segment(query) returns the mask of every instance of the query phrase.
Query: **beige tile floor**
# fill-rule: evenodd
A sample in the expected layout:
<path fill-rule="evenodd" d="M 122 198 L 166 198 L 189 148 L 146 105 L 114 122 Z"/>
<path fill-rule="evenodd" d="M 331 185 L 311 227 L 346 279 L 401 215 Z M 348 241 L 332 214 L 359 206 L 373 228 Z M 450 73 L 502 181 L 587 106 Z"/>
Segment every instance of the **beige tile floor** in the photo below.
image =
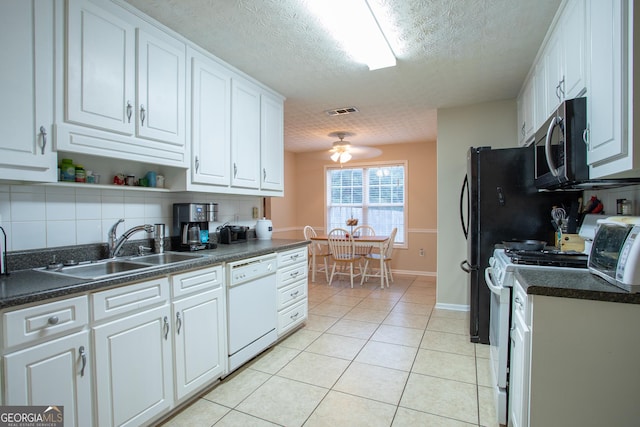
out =
<path fill-rule="evenodd" d="M 375 280 L 351 289 L 347 280 L 335 281 L 330 288 L 326 282 L 309 283 L 309 318 L 306 325 L 226 378 L 217 386 L 165 423 L 164 426 L 350 426 L 497 426 L 490 382 L 489 350 L 487 346 L 470 343 L 468 336 L 468 313 L 435 309 L 436 285 L 434 278 L 397 275 L 390 288 L 381 291 Z"/>

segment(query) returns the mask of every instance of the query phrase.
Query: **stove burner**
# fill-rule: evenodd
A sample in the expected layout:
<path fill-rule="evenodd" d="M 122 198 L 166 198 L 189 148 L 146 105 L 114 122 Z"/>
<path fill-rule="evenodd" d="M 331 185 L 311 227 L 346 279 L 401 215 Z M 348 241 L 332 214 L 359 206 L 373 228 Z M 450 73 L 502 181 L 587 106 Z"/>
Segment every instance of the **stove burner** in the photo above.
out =
<path fill-rule="evenodd" d="M 553 248 L 550 248 L 539 251 L 505 249 L 505 254 L 511 258 L 511 262 L 515 264 L 526 265 L 553 266 L 558 267 L 587 268 L 588 255 L 577 252 L 562 252 Z"/>

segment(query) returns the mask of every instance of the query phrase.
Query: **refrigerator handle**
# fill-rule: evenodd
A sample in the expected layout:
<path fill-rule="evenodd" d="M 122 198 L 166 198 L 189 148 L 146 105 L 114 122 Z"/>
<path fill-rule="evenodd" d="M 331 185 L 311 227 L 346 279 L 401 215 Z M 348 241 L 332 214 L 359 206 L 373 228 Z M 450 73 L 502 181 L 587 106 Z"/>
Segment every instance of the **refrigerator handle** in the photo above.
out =
<path fill-rule="evenodd" d="M 460 199 L 460 216 L 461 224 L 465 239 L 468 239 L 469 225 L 470 206 L 470 202 L 469 197 L 470 197 L 469 190 L 468 175 L 465 175 L 462 186 L 461 190 Z M 463 205 L 465 190 L 467 194 L 467 223 L 465 224 Z"/>

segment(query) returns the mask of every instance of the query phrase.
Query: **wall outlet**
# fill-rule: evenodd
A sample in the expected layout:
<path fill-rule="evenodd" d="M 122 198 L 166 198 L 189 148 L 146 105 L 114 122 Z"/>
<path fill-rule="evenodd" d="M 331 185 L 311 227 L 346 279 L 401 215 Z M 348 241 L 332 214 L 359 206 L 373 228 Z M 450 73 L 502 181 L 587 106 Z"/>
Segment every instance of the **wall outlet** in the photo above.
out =
<path fill-rule="evenodd" d="M 420 256 L 424 256 L 425 255 L 424 253 L 424 249 L 422 248 L 419 249 L 419 254 Z"/>

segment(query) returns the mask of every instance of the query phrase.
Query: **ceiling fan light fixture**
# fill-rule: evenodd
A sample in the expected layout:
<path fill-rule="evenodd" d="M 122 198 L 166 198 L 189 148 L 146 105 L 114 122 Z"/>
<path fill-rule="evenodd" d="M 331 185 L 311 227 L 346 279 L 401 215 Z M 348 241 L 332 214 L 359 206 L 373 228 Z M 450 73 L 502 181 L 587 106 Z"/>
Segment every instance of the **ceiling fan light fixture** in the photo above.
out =
<path fill-rule="evenodd" d="M 324 25 L 333 36 L 356 61 L 367 64 L 370 70 L 396 66 L 396 58 L 381 28 L 389 25 L 380 25 L 378 21 L 383 16 L 376 16 L 366 0 L 323 0 L 309 2 L 308 4 L 312 12 L 316 14 Z"/>

